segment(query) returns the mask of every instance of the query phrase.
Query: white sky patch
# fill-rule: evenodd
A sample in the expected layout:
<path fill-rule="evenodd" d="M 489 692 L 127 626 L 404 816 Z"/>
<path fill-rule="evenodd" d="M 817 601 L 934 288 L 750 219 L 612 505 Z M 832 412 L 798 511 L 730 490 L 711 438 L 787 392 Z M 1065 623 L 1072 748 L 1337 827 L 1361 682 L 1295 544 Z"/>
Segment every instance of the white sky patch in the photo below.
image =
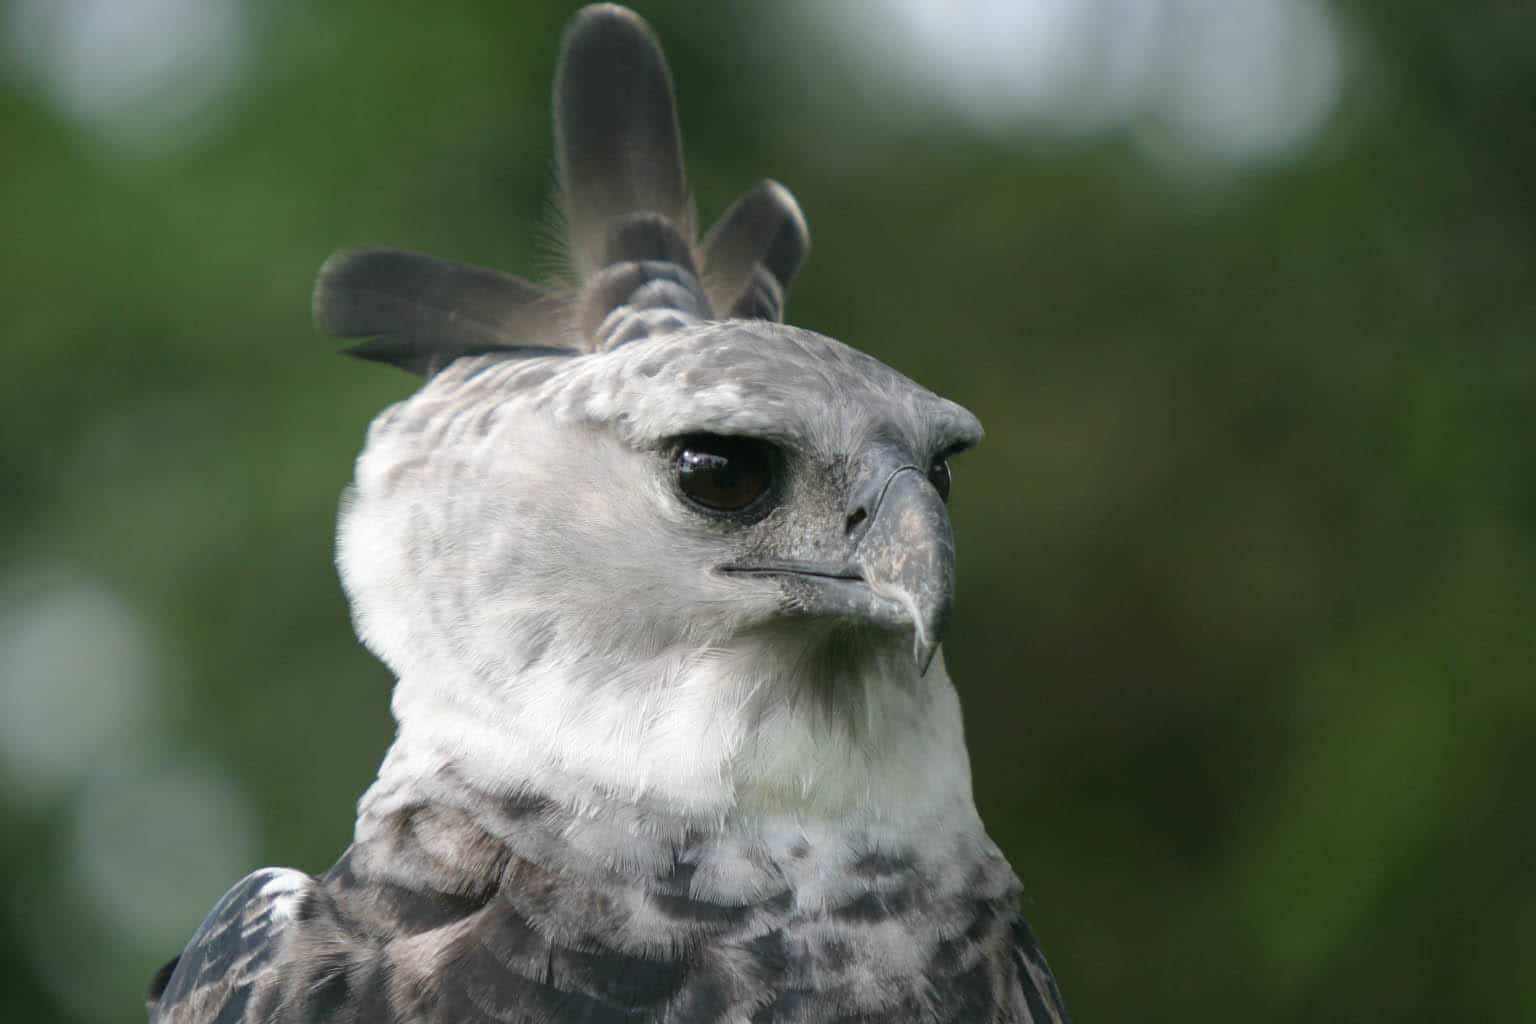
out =
<path fill-rule="evenodd" d="M 0 583 L 0 779 L 13 796 L 34 803 L 52 801 L 79 783 L 106 751 L 122 746 L 148 731 L 159 716 L 161 667 L 145 627 L 134 609 L 98 582 L 58 567 L 19 572 Z"/>
<path fill-rule="evenodd" d="M 1345 54 L 1339 25 L 1327 0 L 891 0 L 878 6 L 801 1 L 800 15 L 835 37 L 837 48 L 863 63 L 861 74 L 885 84 L 870 97 L 909 112 L 962 118 L 986 133 L 1011 138 L 1079 136 L 1128 129 L 1149 156 L 1172 165 L 1257 163 L 1280 158 L 1305 146 L 1326 123 L 1342 93 Z M 908 107 L 914 95 L 926 102 Z"/>
<path fill-rule="evenodd" d="M 60 110 L 114 150 L 152 157 L 182 148 L 203 137 L 216 122 L 216 106 L 237 83 L 247 65 L 250 26 L 243 0 L 13 0 L 5 10 L 4 41 L 14 68 Z"/>

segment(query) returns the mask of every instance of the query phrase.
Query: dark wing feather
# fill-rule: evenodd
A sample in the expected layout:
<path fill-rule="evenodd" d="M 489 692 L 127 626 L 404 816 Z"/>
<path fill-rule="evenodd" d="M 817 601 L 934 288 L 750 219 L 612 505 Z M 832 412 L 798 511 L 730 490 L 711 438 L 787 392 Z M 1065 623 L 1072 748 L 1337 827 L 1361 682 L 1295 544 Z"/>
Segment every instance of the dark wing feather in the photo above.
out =
<path fill-rule="evenodd" d="M 313 295 L 314 318 L 323 331 L 341 337 L 372 339 L 349 349 L 349 354 L 398 366 L 420 375 L 431 375 L 459 356 L 497 351 L 524 354 L 573 354 L 560 346 L 565 301 L 518 277 L 491 269 L 457 264 L 418 253 L 394 250 L 348 250 L 331 255 L 319 272 Z"/>
<path fill-rule="evenodd" d="M 314 878 L 288 869 L 264 869 L 248 876 L 233 887 L 209 913 L 179 957 L 160 970 L 150 984 L 147 999 L 150 1024 L 236 1024 L 257 1019 L 252 1013 L 252 999 L 265 973 L 272 968 L 297 909 L 315 885 Z"/>
<path fill-rule="evenodd" d="M 1071 1018 L 1050 968 L 1033 934 L 1022 916 L 1016 916 L 1011 927 L 1012 955 L 1019 995 L 1024 1005 L 1025 1014 L 1019 1019 L 1030 1024 L 1070 1024 Z"/>

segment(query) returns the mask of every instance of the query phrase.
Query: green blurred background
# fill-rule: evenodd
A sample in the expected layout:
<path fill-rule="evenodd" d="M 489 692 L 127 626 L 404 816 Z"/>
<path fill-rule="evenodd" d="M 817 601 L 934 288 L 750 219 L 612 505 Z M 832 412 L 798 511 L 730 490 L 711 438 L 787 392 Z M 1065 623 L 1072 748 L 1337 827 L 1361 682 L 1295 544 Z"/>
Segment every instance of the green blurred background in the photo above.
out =
<path fill-rule="evenodd" d="M 1461 6 L 1423 0 L 891 0 L 879 4 L 646 2 L 674 64 L 695 192 L 706 220 L 762 174 L 787 182 L 802 201 L 816 240 L 790 318 L 866 349 L 980 414 L 990 438 L 958 465 L 954 509 L 962 559 L 958 614 L 947 656 L 966 702 L 979 805 L 1028 887 L 1028 909 L 1079 1020 L 1536 1020 L 1536 459 L 1527 422 L 1536 376 L 1536 11 L 1524 0 Z M 0 319 L 5 359 L 0 399 L 0 1017 L 7 1021 L 139 1021 L 142 985 L 233 880 L 260 864 L 324 869 L 349 840 L 353 807 L 391 736 L 387 673 L 355 643 L 331 564 L 335 505 L 370 417 L 413 387 L 407 375 L 338 358 L 307 319 L 312 272 L 335 247 L 392 244 L 530 273 L 551 266 L 548 86 L 568 3 L 239 0 L 0 0 Z"/>

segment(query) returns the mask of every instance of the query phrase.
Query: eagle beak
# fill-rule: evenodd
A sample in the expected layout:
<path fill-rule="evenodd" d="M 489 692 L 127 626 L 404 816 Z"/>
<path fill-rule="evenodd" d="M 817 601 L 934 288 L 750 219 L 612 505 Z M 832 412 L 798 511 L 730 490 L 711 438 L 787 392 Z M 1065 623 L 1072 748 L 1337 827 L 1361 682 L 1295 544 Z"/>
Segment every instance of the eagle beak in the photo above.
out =
<path fill-rule="evenodd" d="M 920 470 L 907 464 L 880 481 L 869 481 L 851 512 L 847 537 L 851 552 L 843 562 L 775 558 L 722 565 L 718 571 L 734 575 L 776 578 L 783 581 L 785 609 L 792 614 L 873 624 L 894 631 L 913 630 L 913 661 L 924 676 L 935 658 L 950 616 L 955 584 L 954 545 L 948 514 L 941 496 Z"/>
<path fill-rule="evenodd" d="M 921 472 L 908 465 L 888 478 L 852 559 L 863 581 L 876 596 L 900 609 L 896 621 L 887 624 L 913 628 L 913 657 L 921 674 L 926 674 L 938 650 L 952 610 L 955 580 L 955 552 L 949 517 L 942 498 Z"/>

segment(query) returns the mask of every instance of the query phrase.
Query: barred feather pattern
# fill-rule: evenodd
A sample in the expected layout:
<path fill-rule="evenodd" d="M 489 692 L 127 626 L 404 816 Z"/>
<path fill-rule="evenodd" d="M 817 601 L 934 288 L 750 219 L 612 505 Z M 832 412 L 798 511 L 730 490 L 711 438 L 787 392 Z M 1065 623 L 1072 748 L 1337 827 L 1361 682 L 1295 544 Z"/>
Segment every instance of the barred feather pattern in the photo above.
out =
<path fill-rule="evenodd" d="M 860 829 L 836 830 L 787 821 L 704 832 L 647 812 L 587 817 L 534 792 L 500 797 L 477 791 L 447 768 L 423 784 L 378 784 L 365 800 L 355 843 L 327 874 L 295 886 L 295 872 L 259 873 L 235 888 L 210 916 L 150 1006 L 156 1024 L 220 1022 L 538 1022 L 542 1024 L 889 1022 L 1032 1024 L 1067 1020 L 1054 979 L 1017 907 L 1018 884 L 1001 855 L 979 830 L 922 836 L 905 845 Z M 629 841 L 623 865 L 595 852 Z"/>

